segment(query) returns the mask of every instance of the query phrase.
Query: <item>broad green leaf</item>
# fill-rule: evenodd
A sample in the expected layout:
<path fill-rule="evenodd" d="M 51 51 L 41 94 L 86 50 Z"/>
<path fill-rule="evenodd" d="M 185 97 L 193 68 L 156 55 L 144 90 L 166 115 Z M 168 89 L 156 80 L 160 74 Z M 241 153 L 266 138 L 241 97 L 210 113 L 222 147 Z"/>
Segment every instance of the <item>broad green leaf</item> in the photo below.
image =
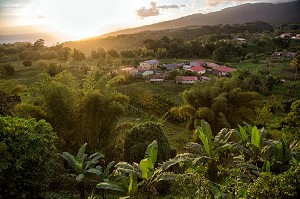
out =
<path fill-rule="evenodd" d="M 252 164 L 244 163 L 239 164 L 235 165 L 238 167 L 246 168 L 254 170 L 258 170 L 258 167 Z"/>
<path fill-rule="evenodd" d="M 84 176 L 84 174 L 79 174 L 76 178 L 77 183 L 78 182 L 81 182 L 83 180 Z"/>
<path fill-rule="evenodd" d="M 291 159 L 294 164 L 298 164 L 299 163 L 296 158 L 292 156 L 292 158 Z"/>
<path fill-rule="evenodd" d="M 281 161 L 282 162 L 284 154 L 283 144 L 284 143 L 280 142 L 276 144 L 276 150 L 277 148 L 276 152 L 277 151 L 276 155 L 276 159 L 277 161 Z"/>
<path fill-rule="evenodd" d="M 201 120 L 201 127 L 202 131 L 209 139 L 213 139 L 211 127 L 210 127 L 209 123 L 203 120 Z"/>
<path fill-rule="evenodd" d="M 285 133 L 282 133 L 282 140 L 285 145 L 287 145 L 287 137 Z"/>
<path fill-rule="evenodd" d="M 94 168 L 91 168 L 89 169 L 85 172 L 96 174 L 98 176 L 102 175 L 104 173 L 98 169 Z"/>
<path fill-rule="evenodd" d="M 207 153 L 211 158 L 212 156 L 212 151 L 211 146 L 210 146 L 208 137 L 205 136 L 203 132 L 200 132 L 199 137 L 202 142 Z"/>
<path fill-rule="evenodd" d="M 107 175 L 108 174 L 110 169 L 114 166 L 115 162 L 116 161 L 111 161 L 107 166 L 104 171 L 105 174 Z"/>
<path fill-rule="evenodd" d="M 214 156 L 218 154 L 220 152 L 222 152 L 226 150 L 231 148 L 232 146 L 232 145 L 228 143 L 228 144 L 223 145 L 214 149 L 212 155 Z"/>
<path fill-rule="evenodd" d="M 239 125 L 238 124 L 239 130 L 239 132 L 243 141 L 248 141 L 248 137 L 247 133 L 245 129 Z"/>
<path fill-rule="evenodd" d="M 78 152 L 77 156 L 76 157 L 76 161 L 81 161 L 82 158 L 85 153 L 85 149 L 87 145 L 87 143 L 86 143 L 82 145 Z"/>
<path fill-rule="evenodd" d="M 143 178 L 141 174 L 138 172 L 134 170 L 121 168 L 118 168 L 118 170 L 124 173 L 132 174 L 133 175 L 137 177 L 142 179 Z"/>
<path fill-rule="evenodd" d="M 134 169 L 132 165 L 126 162 L 120 162 L 116 164 L 115 167 L 118 168 L 128 169 L 133 170 Z"/>
<path fill-rule="evenodd" d="M 176 180 L 176 174 L 170 173 L 162 173 L 160 174 L 156 177 L 154 181 L 163 181 L 172 180 Z"/>
<path fill-rule="evenodd" d="M 95 155 L 90 161 L 87 161 L 85 168 L 85 170 L 89 169 L 89 168 L 92 164 L 96 164 L 98 162 L 98 158 L 99 160 L 102 156 L 102 154 L 97 154 L 99 155 Z"/>
<path fill-rule="evenodd" d="M 123 193 L 127 193 L 127 187 L 124 185 L 122 183 L 109 181 L 110 182 L 102 182 L 98 184 L 97 184 L 96 188 L 105 189 L 113 190 L 118 191 Z"/>
<path fill-rule="evenodd" d="M 269 161 L 265 161 L 262 168 L 262 172 L 270 172 L 270 162 Z"/>
<path fill-rule="evenodd" d="M 251 136 L 251 144 L 252 144 L 258 148 L 259 149 L 261 149 L 261 136 L 259 131 L 255 125 L 252 129 Z"/>
<path fill-rule="evenodd" d="M 154 165 L 152 161 L 148 158 L 144 158 L 146 159 L 142 159 L 140 162 L 140 167 L 142 171 L 142 175 L 145 179 L 149 180 L 150 178 L 153 174 L 154 169 Z"/>
<path fill-rule="evenodd" d="M 156 163 L 157 159 L 158 148 L 158 144 L 156 140 L 155 140 L 150 144 L 149 144 L 145 153 L 145 158 L 149 158 L 152 162 L 154 164 Z"/>
<path fill-rule="evenodd" d="M 138 181 L 136 176 L 133 176 L 131 173 L 130 176 L 130 181 L 128 189 L 128 193 L 129 195 L 133 195 L 136 191 L 138 187 L 137 186 Z"/>
<path fill-rule="evenodd" d="M 74 156 L 67 152 L 63 152 L 62 157 L 63 155 L 63 157 L 73 169 L 77 172 L 78 172 L 77 163 L 74 157 Z"/>
<path fill-rule="evenodd" d="M 168 161 L 163 163 L 160 167 L 161 170 L 164 171 L 171 167 L 172 166 L 180 162 L 185 161 L 183 159 L 177 158 L 179 159 L 175 158 L 173 159 L 172 159 Z"/>

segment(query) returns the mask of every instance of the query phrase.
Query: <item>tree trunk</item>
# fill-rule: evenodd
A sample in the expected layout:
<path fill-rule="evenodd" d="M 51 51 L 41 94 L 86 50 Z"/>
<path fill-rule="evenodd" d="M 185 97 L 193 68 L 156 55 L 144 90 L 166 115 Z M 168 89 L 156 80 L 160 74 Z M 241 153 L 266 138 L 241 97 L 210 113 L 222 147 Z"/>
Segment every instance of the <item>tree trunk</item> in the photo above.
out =
<path fill-rule="evenodd" d="M 79 184 L 80 198 L 81 199 L 87 199 L 87 197 L 83 182 L 82 180 Z"/>

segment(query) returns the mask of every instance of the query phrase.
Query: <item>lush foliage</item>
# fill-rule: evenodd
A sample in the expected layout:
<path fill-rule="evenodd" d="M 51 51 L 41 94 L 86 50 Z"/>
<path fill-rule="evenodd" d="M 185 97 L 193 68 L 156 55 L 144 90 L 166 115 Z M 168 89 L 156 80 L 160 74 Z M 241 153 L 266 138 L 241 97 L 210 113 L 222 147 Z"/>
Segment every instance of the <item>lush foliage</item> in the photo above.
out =
<path fill-rule="evenodd" d="M 245 121 L 248 122 L 253 122 L 256 116 L 255 109 L 263 105 L 258 93 L 245 91 L 238 87 L 238 83 L 235 79 L 221 78 L 202 84 L 196 84 L 191 88 L 186 90 L 182 93 L 182 97 L 185 103 L 179 107 L 173 107 L 172 112 L 189 121 L 188 128 L 191 129 L 195 129 L 199 125 L 201 120 L 203 119 L 214 125 L 212 127 L 214 134 L 224 127 L 229 128 L 235 127 Z"/>
<path fill-rule="evenodd" d="M 126 136 L 125 138 L 124 145 L 124 160 L 128 162 L 137 162 L 143 158 L 144 156 L 144 152 L 147 148 L 147 147 L 153 140 L 157 140 L 158 144 L 158 162 L 163 162 L 161 161 L 167 160 L 176 154 L 174 150 L 172 150 L 160 124 L 152 122 L 147 122 L 149 123 L 143 123 L 136 126 L 132 128 Z"/>
<path fill-rule="evenodd" d="M 1 156 L 0 169 L 0 189 L 1 197 L 8 198 L 38 198 L 42 196 L 43 192 L 46 190 L 49 178 L 48 177 L 52 170 L 52 165 L 54 158 L 55 149 L 54 144 L 56 136 L 52 129 L 51 125 L 43 120 L 37 122 L 33 119 L 28 120 L 15 117 L 0 117 L 0 152 Z"/>

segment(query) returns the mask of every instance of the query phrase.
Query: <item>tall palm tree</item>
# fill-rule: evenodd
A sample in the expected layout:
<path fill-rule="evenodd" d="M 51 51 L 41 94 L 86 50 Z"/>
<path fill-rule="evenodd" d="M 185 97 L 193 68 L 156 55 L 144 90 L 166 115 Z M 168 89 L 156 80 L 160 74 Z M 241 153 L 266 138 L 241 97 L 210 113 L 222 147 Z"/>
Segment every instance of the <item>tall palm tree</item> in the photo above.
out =
<path fill-rule="evenodd" d="M 293 69 L 294 67 L 296 71 L 295 76 L 295 81 L 297 78 L 297 74 L 298 70 L 300 67 L 300 55 L 299 55 L 295 57 L 294 57 L 290 63 L 290 65 Z"/>

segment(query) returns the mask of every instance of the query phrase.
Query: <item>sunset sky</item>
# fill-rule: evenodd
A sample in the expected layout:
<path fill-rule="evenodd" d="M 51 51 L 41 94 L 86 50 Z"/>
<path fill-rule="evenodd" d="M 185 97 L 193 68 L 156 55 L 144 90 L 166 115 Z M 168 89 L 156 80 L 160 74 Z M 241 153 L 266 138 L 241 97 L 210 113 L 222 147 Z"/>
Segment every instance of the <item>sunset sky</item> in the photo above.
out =
<path fill-rule="evenodd" d="M 53 33 L 69 40 L 74 40 L 103 34 L 121 29 L 140 26 L 159 22 L 173 19 L 197 13 L 207 13 L 220 10 L 226 7 L 230 7 L 244 3 L 267 2 L 277 3 L 278 2 L 288 2 L 293 0 L 234 0 L 163 0 L 73 0 L 0 0 L 0 35 L 25 34 L 42 32 Z"/>

